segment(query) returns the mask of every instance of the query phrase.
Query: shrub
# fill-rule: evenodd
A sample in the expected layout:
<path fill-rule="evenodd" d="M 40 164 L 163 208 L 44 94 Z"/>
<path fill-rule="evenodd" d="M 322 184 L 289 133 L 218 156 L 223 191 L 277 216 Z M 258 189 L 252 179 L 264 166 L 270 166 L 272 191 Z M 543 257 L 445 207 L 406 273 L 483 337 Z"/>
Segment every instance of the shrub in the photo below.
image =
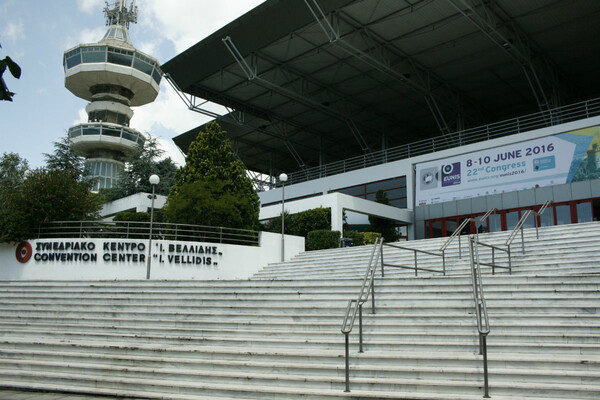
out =
<path fill-rule="evenodd" d="M 307 237 L 308 233 L 315 230 L 328 230 L 331 225 L 331 208 L 318 208 L 312 209 L 293 214 L 289 214 L 286 210 L 285 215 L 285 233 L 291 235 Z M 281 233 L 281 214 L 263 225 L 262 229 L 269 232 Z"/>
<path fill-rule="evenodd" d="M 381 233 L 375 232 L 365 232 L 364 235 L 364 244 L 367 245 L 374 244 L 377 238 L 381 238 L 382 237 Z"/>
<path fill-rule="evenodd" d="M 352 245 L 355 246 L 360 246 L 365 244 L 364 241 L 364 233 L 356 231 L 350 230 L 345 230 L 343 234 L 344 238 L 348 238 L 352 240 Z"/>
<path fill-rule="evenodd" d="M 306 251 L 317 250 L 335 248 L 339 247 L 340 233 L 339 231 L 323 230 L 316 230 L 308 233 L 306 240 Z"/>

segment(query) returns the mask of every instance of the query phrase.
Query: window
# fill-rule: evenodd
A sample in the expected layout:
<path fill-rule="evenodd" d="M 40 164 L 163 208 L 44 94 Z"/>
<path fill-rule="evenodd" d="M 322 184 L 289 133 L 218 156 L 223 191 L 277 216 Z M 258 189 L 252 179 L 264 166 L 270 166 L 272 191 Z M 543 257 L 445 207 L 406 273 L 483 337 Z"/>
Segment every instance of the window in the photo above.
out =
<path fill-rule="evenodd" d="M 407 208 L 407 198 L 406 177 L 404 176 L 394 178 L 343 188 L 335 190 L 337 192 L 365 199 L 372 201 L 376 201 L 376 194 L 380 189 L 386 193 L 390 205 L 400 208 Z"/>
<path fill-rule="evenodd" d="M 587 201 L 587 202 L 578 203 L 576 206 L 577 214 L 577 219 L 579 223 L 586 222 L 592 222 L 593 220 L 593 215 L 592 202 Z"/>
<path fill-rule="evenodd" d="M 133 57 L 133 53 L 134 52 L 110 47 L 108 49 L 108 53 L 107 62 L 127 66 L 131 66 Z"/>
<path fill-rule="evenodd" d="M 94 47 L 88 47 L 82 48 L 83 62 L 86 63 L 93 63 L 106 62 L 106 53 L 107 47 L 100 47 L 96 46 Z"/>
<path fill-rule="evenodd" d="M 565 205 L 561 205 L 555 206 L 556 224 L 556 225 L 569 224 L 572 222 L 571 219 L 571 211 L 570 206 L 571 205 L 567 204 Z"/>

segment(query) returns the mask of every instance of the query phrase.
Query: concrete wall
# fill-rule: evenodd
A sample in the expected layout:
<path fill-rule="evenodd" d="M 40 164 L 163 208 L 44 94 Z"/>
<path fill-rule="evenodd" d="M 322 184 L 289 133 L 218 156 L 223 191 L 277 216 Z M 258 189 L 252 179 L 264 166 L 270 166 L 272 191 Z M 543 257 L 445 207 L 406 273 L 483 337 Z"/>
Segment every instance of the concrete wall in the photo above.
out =
<path fill-rule="evenodd" d="M 120 239 L 98 239 L 61 238 L 29 240 L 30 250 L 23 244 L 18 245 L 0 244 L 0 279 L 19 280 L 75 280 L 98 279 L 112 280 L 117 279 L 145 279 L 147 270 L 148 240 Z M 267 232 L 260 232 L 259 246 L 245 246 L 226 244 L 159 240 L 152 243 L 151 279 L 197 279 L 201 280 L 228 279 L 246 279 L 268 264 L 281 261 L 281 235 Z M 285 255 L 286 261 L 304 250 L 304 237 L 285 235 Z M 27 258 L 27 253 L 31 257 L 25 262 L 19 262 L 18 255 Z"/>

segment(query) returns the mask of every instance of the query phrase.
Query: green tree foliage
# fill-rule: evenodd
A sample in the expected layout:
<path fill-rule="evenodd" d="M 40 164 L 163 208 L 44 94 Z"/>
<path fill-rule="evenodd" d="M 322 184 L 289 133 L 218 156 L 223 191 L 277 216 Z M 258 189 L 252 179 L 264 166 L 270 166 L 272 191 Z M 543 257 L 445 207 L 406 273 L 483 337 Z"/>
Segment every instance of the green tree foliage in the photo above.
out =
<path fill-rule="evenodd" d="M 326 230 L 331 228 L 331 209 L 320 207 L 293 214 L 285 213 L 285 234 L 307 237 L 308 233 L 315 230 Z M 281 233 L 281 215 L 272 219 L 263 225 L 263 230 L 277 233 Z"/>
<path fill-rule="evenodd" d="M 160 176 L 160 181 L 155 190 L 156 194 L 164 195 L 168 195 L 171 187 L 174 183 L 175 175 L 177 168 L 170 157 L 160 160 L 157 159 L 165 152 L 158 148 L 158 143 L 156 138 L 151 138 L 146 140 L 142 148 L 129 156 L 126 162 L 126 169 L 117 182 L 112 188 L 100 191 L 107 201 L 111 201 L 142 192 L 152 193 L 152 187 L 149 181 L 149 177 L 154 174 Z"/>
<path fill-rule="evenodd" d="M 6 196 L 10 193 L 14 192 L 24 182 L 26 173 L 29 169 L 27 160 L 23 159 L 16 153 L 4 153 L 0 159 L 0 210 L 5 206 Z"/>
<path fill-rule="evenodd" d="M 44 153 L 47 169 L 56 169 L 60 170 L 71 171 L 75 174 L 77 179 L 82 179 L 84 172 L 84 167 L 85 159 L 73 150 L 71 140 L 66 136 L 59 140 L 60 141 L 53 142 L 54 149 L 54 153 Z"/>
<path fill-rule="evenodd" d="M 184 184 L 178 188 L 177 192 L 169 195 L 168 204 L 164 212 L 169 222 L 214 226 L 221 226 L 245 229 L 252 229 L 254 226 L 248 226 L 244 212 L 247 205 L 246 199 L 227 190 L 225 181 L 217 180 L 213 181 L 199 180 L 194 182 Z"/>
<path fill-rule="evenodd" d="M 0 215 L 0 241 L 7 242 L 15 242 L 31 237 L 41 223 L 55 221 L 84 220 L 96 218 L 101 205 L 97 196 L 89 191 L 90 183 L 77 179 L 77 174 L 72 171 L 55 169 L 36 169 L 29 173 L 21 185 L 5 197 L 6 202 Z"/>
<path fill-rule="evenodd" d="M 4 80 L 3 75 L 7 68 L 11 74 L 14 78 L 19 79 L 21 75 L 21 69 L 18 64 L 13 61 L 9 56 L 5 56 L 7 57 L 0 59 L 0 100 L 11 101 L 15 93 L 10 92 Z M 2 47 L 0 44 L 0 48 Z"/>
<path fill-rule="evenodd" d="M 370 226 L 369 230 L 373 232 L 377 232 L 381 234 L 386 242 L 394 242 L 398 240 L 398 234 L 396 230 L 394 221 L 387 219 L 373 216 L 369 216 L 369 220 Z M 389 205 L 389 201 L 387 197 L 387 193 L 379 189 L 376 194 L 376 202 L 382 204 Z"/>
<path fill-rule="evenodd" d="M 171 189 L 164 212 L 169 222 L 207 225 L 256 230 L 258 226 L 258 217 L 260 202 L 256 193 L 241 161 L 235 157 L 225 131 L 215 122 L 207 123 L 205 132 L 199 132 L 198 136 L 190 145 L 186 158 L 186 165 L 178 170 L 175 175 L 175 183 Z"/>

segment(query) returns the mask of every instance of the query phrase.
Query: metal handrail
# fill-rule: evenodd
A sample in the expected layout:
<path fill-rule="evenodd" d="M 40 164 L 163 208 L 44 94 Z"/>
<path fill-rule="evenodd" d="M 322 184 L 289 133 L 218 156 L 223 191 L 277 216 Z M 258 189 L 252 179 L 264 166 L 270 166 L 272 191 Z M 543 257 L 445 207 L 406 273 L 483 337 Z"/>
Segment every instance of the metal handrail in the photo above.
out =
<path fill-rule="evenodd" d="M 451 148 L 484 141 L 505 136 L 529 131 L 550 126 L 600 115 L 600 98 L 596 98 L 539 112 L 468 129 L 452 133 L 453 140 L 448 140 L 448 135 L 442 135 L 382 150 L 372 152 L 367 155 L 362 155 L 289 173 L 286 185 L 290 185 L 360 169 L 367 167 L 391 162 Z M 280 187 L 282 183 L 278 182 L 271 187 Z"/>
<path fill-rule="evenodd" d="M 523 226 L 528 217 L 533 214 L 536 217 L 541 217 L 546 210 L 552 203 L 552 201 L 546 200 L 537 212 L 532 209 L 526 211 L 517 224 L 505 242 L 505 247 L 506 245 L 510 252 L 510 247 L 513 241 L 516 236 L 517 232 L 521 232 L 522 253 L 525 253 L 524 243 L 524 239 Z M 534 223 L 536 230 L 536 239 L 539 239 L 538 224 L 537 218 L 534 218 Z"/>
<path fill-rule="evenodd" d="M 487 220 L 491 214 L 497 212 L 497 208 L 494 207 L 487 211 L 482 217 L 478 219 L 474 218 L 468 218 L 463 221 L 460 225 L 452 234 L 444 244 L 440 247 L 440 251 L 445 252 L 446 248 L 450 245 L 457 236 L 459 237 L 459 258 L 462 258 L 460 232 L 465 228 L 467 224 L 471 222 L 475 222 L 476 230 L 478 229 L 477 226 L 481 224 Z"/>
<path fill-rule="evenodd" d="M 484 398 L 489 398 L 488 366 L 487 359 L 487 336 L 490 332 L 489 319 L 483 289 L 483 285 L 481 276 L 480 262 L 478 248 L 475 237 L 470 235 L 469 241 L 471 258 L 470 256 L 473 293 L 473 298 L 475 306 L 475 312 L 477 327 L 479 335 L 479 349 L 480 353 L 483 357 L 484 383 Z"/>
<path fill-rule="evenodd" d="M 38 239 L 71 237 L 88 238 L 148 239 L 150 234 L 150 222 L 124 221 L 56 221 L 41 224 L 38 228 L 36 234 Z M 222 227 L 185 224 L 159 223 L 153 222 L 152 239 L 174 240 L 251 245 L 259 245 L 259 231 Z"/>
<path fill-rule="evenodd" d="M 415 276 L 418 276 L 418 271 L 420 270 L 438 273 L 442 273 L 445 277 L 446 272 L 445 252 L 438 253 L 419 249 L 407 247 L 389 243 L 386 243 L 383 245 L 396 248 L 403 250 L 408 250 L 414 252 L 414 259 L 415 263 L 413 267 L 404 265 L 394 264 L 388 264 L 384 263 L 383 258 L 383 251 L 381 256 L 382 262 L 382 276 L 384 276 L 384 267 L 387 266 L 397 268 L 414 269 L 415 273 Z M 426 268 L 421 267 L 420 269 L 418 266 L 418 259 L 417 254 L 421 253 L 441 257 L 442 257 L 442 270 L 437 270 Z"/>
<path fill-rule="evenodd" d="M 362 312 L 362 305 L 369 299 L 369 293 L 371 293 L 372 307 L 372 313 L 375 314 L 375 303 L 374 280 L 380 253 L 383 242 L 383 238 L 377 238 L 374 245 L 366 272 L 362 282 L 361 289 L 357 298 L 349 300 L 341 329 L 342 334 L 345 336 L 345 392 L 350 392 L 349 383 L 349 335 L 353 328 L 358 311 L 359 317 L 359 352 L 363 353 L 363 335 Z"/>
<path fill-rule="evenodd" d="M 491 248 L 492 252 L 492 258 L 491 263 L 480 262 L 481 260 L 478 261 L 478 265 L 490 266 L 492 269 L 492 275 L 495 275 L 495 269 L 498 268 L 508 269 L 510 276 L 512 273 L 512 266 L 510 248 L 505 248 L 498 246 L 493 245 L 484 243 L 479 241 L 478 235 L 477 233 L 475 241 L 477 246 L 481 245 L 485 247 Z M 508 262 L 508 266 L 501 265 L 497 265 L 495 261 L 495 251 L 497 250 L 502 251 L 507 253 Z"/>

